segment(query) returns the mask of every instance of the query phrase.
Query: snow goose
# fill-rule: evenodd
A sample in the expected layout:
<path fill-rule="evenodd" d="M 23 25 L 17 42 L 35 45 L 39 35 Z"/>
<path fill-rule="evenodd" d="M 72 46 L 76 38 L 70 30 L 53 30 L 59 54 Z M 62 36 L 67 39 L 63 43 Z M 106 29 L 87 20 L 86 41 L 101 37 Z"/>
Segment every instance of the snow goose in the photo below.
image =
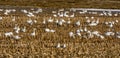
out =
<path fill-rule="evenodd" d="M 76 21 L 78 22 L 74 23 L 78 26 L 80 26 L 80 21 Z"/>
<path fill-rule="evenodd" d="M 70 17 L 66 14 L 69 13 L 69 11 L 65 11 L 64 16 L 66 17 Z"/>
<path fill-rule="evenodd" d="M 92 19 L 94 19 L 93 15 L 91 18 Z"/>
<path fill-rule="evenodd" d="M 46 20 L 44 19 L 42 23 L 45 24 L 46 24 Z"/>
<path fill-rule="evenodd" d="M 54 20 L 50 17 L 48 20 L 48 22 L 52 23 L 53 21 Z"/>
<path fill-rule="evenodd" d="M 0 21 L 1 20 L 4 18 L 0 17 Z"/>
<path fill-rule="evenodd" d="M 53 33 L 56 31 L 52 29 L 52 30 L 49 31 Z"/>
<path fill-rule="evenodd" d="M 23 29 L 22 27 L 22 32 L 26 32 L 26 28 L 25 25 Z"/>
<path fill-rule="evenodd" d="M 66 44 L 63 44 L 63 48 L 66 48 Z"/>
<path fill-rule="evenodd" d="M 98 25 L 99 21 L 97 20 L 96 22 L 95 20 L 93 21 L 88 25 L 90 26 L 94 26 Z"/>
<path fill-rule="evenodd" d="M 46 32 L 50 32 L 50 29 L 46 28 L 45 31 Z"/>
<path fill-rule="evenodd" d="M 106 38 L 102 35 L 100 35 L 100 38 L 102 39 Z"/>
<path fill-rule="evenodd" d="M 71 18 L 75 17 L 75 14 L 74 13 L 69 17 L 73 17 Z"/>
<path fill-rule="evenodd" d="M 80 31 L 79 33 L 77 33 L 78 36 L 82 36 L 81 35 Z"/>
<path fill-rule="evenodd" d="M 90 18 L 86 16 L 85 18 L 88 19 Z"/>
<path fill-rule="evenodd" d="M 73 35 L 76 35 L 72 32 L 69 32 L 69 36 L 73 38 L 75 38 L 75 36 Z"/>
<path fill-rule="evenodd" d="M 11 36 L 13 36 L 13 32 L 6 32 L 5 35 L 6 37 Z"/>
<path fill-rule="evenodd" d="M 31 25 L 33 24 L 33 22 L 30 18 L 28 21 L 27 19 L 27 23 Z"/>
<path fill-rule="evenodd" d="M 105 35 L 107 36 L 111 36 L 112 34 L 112 36 L 116 33 L 112 32 L 106 32 Z"/>
<path fill-rule="evenodd" d="M 12 21 L 15 21 L 15 15 L 12 19 Z"/>
<path fill-rule="evenodd" d="M 57 45 L 57 48 L 60 48 L 61 46 L 59 42 Z"/>
<path fill-rule="evenodd" d="M 87 19 L 86 22 L 89 23 L 91 22 L 90 19 Z"/>
<path fill-rule="evenodd" d="M 20 27 L 19 26 L 15 26 L 14 28 L 16 33 L 19 33 L 20 29 Z"/>
<path fill-rule="evenodd" d="M 117 23 L 120 21 L 116 20 L 114 21 Z"/>
<path fill-rule="evenodd" d="M 18 35 L 14 36 L 13 37 L 18 40 L 19 39 L 20 39 L 22 38 Z"/>
<path fill-rule="evenodd" d="M 34 28 L 32 34 L 31 32 L 31 36 L 35 36 L 36 35 L 35 30 L 36 32 L 36 28 Z"/>
<path fill-rule="evenodd" d="M 71 23 L 70 19 L 68 19 L 67 24 L 70 24 Z"/>

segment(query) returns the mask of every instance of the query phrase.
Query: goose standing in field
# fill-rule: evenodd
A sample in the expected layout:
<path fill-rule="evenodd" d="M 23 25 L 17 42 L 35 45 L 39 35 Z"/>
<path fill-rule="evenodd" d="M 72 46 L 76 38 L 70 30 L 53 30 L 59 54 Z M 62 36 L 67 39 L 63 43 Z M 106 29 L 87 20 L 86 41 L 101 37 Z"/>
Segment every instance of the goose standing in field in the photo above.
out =
<path fill-rule="evenodd" d="M 24 25 L 24 29 L 23 27 L 22 32 L 26 32 L 26 27 Z"/>
<path fill-rule="evenodd" d="M 42 9 L 40 8 L 35 11 L 32 12 L 37 14 L 43 11 L 42 10 Z"/>
<path fill-rule="evenodd" d="M 57 17 L 57 15 L 55 14 L 52 15 L 55 17 Z"/>
<path fill-rule="evenodd" d="M 85 18 L 88 19 L 90 18 L 86 16 Z"/>
<path fill-rule="evenodd" d="M 61 46 L 59 42 L 57 45 L 57 48 L 60 48 Z"/>
<path fill-rule="evenodd" d="M 32 34 L 31 32 L 31 36 L 35 36 L 36 34 L 35 30 L 36 32 L 36 28 L 34 28 Z"/>
<path fill-rule="evenodd" d="M 59 22 L 58 18 L 57 20 L 56 18 L 55 23 L 58 24 Z"/>
<path fill-rule="evenodd" d="M 95 20 L 90 23 L 89 26 L 95 26 L 99 24 L 99 18 L 96 22 Z"/>
<path fill-rule="evenodd" d="M 89 23 L 91 22 L 90 19 L 87 19 L 86 22 Z"/>
<path fill-rule="evenodd" d="M 100 38 L 102 39 L 106 38 L 102 35 L 100 35 Z"/>
<path fill-rule="evenodd" d="M 34 23 L 37 23 L 37 20 L 34 20 Z"/>
<path fill-rule="evenodd" d="M 73 17 L 71 18 L 75 17 L 75 14 L 74 13 L 69 17 Z"/>
<path fill-rule="evenodd" d="M 64 16 L 63 12 L 58 12 L 59 17 L 63 17 Z"/>
<path fill-rule="evenodd" d="M 78 28 L 76 31 L 76 34 L 79 36 L 81 36 L 81 35 L 80 31 L 81 32 Z"/>
<path fill-rule="evenodd" d="M 15 21 L 15 15 L 12 19 L 12 21 Z"/>
<path fill-rule="evenodd" d="M 112 16 L 111 10 L 108 14 L 110 16 Z"/>
<path fill-rule="evenodd" d="M 19 39 L 20 39 L 22 38 L 18 35 L 17 35 L 13 36 L 13 37 L 18 40 Z"/>
<path fill-rule="evenodd" d="M 70 19 L 68 19 L 67 24 L 70 24 L 71 23 Z"/>
<path fill-rule="evenodd" d="M 79 36 L 81 36 L 81 33 L 79 32 L 75 33 Z"/>
<path fill-rule="evenodd" d="M 28 18 L 27 23 L 31 25 L 33 24 L 33 21 L 30 19 L 29 20 Z"/>
<path fill-rule="evenodd" d="M 52 30 L 49 31 L 53 33 L 56 31 L 52 29 Z"/>
<path fill-rule="evenodd" d="M 46 27 L 45 32 L 50 32 L 54 33 L 56 31 L 52 29 L 51 30 L 47 28 Z"/>
<path fill-rule="evenodd" d="M 72 38 L 75 38 L 75 34 L 73 32 L 69 32 L 69 36 Z"/>
<path fill-rule="evenodd" d="M 56 11 L 52 11 L 54 17 L 58 17 L 57 16 L 56 12 L 57 13 Z"/>
<path fill-rule="evenodd" d="M 16 25 L 15 25 L 14 29 L 16 33 L 19 33 L 20 29 L 20 27 Z"/>
<path fill-rule="evenodd" d="M 32 12 L 28 12 L 27 16 L 30 17 L 34 17 L 34 14 Z"/>
<path fill-rule="evenodd" d="M 4 13 L 5 15 L 9 15 L 7 14 L 11 12 L 11 10 L 6 9 Z"/>
<path fill-rule="evenodd" d="M 19 27 L 18 27 L 15 32 L 18 33 L 19 33 L 20 29 Z"/>
<path fill-rule="evenodd" d="M 78 29 L 82 32 L 84 31 L 82 28 Z"/>
<path fill-rule="evenodd" d="M 87 30 L 86 26 L 84 29 L 85 33 Z"/>
<path fill-rule="evenodd" d="M 0 11 L 3 11 L 3 9 L 0 9 Z"/>
<path fill-rule="evenodd" d="M 69 11 L 65 11 L 64 15 L 65 17 L 69 17 L 68 12 L 69 14 Z"/>
<path fill-rule="evenodd" d="M 50 32 L 50 29 L 46 28 L 45 31 L 46 32 Z"/>
<path fill-rule="evenodd" d="M 116 22 L 111 21 L 113 22 L 105 22 L 105 24 L 109 26 L 111 29 L 115 23 Z"/>
<path fill-rule="evenodd" d="M 94 19 L 93 15 L 91 18 L 92 19 Z"/>
<path fill-rule="evenodd" d="M 4 17 L 0 17 L 0 20 L 4 19 L 2 18 Z"/>
<path fill-rule="evenodd" d="M 114 13 L 114 16 L 118 16 L 117 12 L 115 15 Z"/>
<path fill-rule="evenodd" d="M 99 36 L 100 35 L 98 31 L 93 31 L 92 34 Z"/>
<path fill-rule="evenodd" d="M 45 24 L 46 24 L 46 20 L 44 19 L 42 23 Z"/>
<path fill-rule="evenodd" d="M 62 21 L 63 23 L 67 22 L 63 19 L 60 19 L 60 21 Z"/>
<path fill-rule="evenodd" d="M 62 26 L 64 22 L 65 24 L 66 21 L 64 19 L 60 19 L 60 21 L 58 21 L 58 25 Z"/>
<path fill-rule="evenodd" d="M 78 22 L 74 23 L 78 26 L 80 26 L 80 21 L 76 21 Z"/>
<path fill-rule="evenodd" d="M 21 12 L 25 13 L 25 14 L 29 12 L 26 10 L 21 10 Z"/>
<path fill-rule="evenodd" d="M 54 20 L 50 17 L 48 20 L 48 22 L 52 23 L 53 21 Z"/>
<path fill-rule="evenodd" d="M 120 38 L 120 32 L 116 32 L 116 37 L 119 38 Z"/>
<path fill-rule="evenodd" d="M 89 34 L 88 37 L 89 38 L 93 38 L 94 37 L 91 31 L 88 30 L 87 33 Z"/>
<path fill-rule="evenodd" d="M 120 21 L 116 20 L 114 21 L 117 23 Z"/>
<path fill-rule="evenodd" d="M 105 35 L 108 36 L 114 36 L 116 34 L 113 32 L 106 32 Z"/>
<path fill-rule="evenodd" d="M 63 44 L 63 48 L 66 48 L 66 44 Z"/>
<path fill-rule="evenodd" d="M 8 37 L 13 36 L 13 32 L 6 32 L 5 35 L 6 37 L 10 36 Z"/>

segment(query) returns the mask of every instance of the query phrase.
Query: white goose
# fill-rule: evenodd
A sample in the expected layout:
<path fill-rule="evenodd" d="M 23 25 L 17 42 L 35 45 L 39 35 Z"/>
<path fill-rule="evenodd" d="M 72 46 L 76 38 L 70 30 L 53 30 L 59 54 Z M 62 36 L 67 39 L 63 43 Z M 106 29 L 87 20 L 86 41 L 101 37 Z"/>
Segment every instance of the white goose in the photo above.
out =
<path fill-rule="evenodd" d="M 56 31 L 52 29 L 52 30 L 49 31 L 53 33 Z"/>
<path fill-rule="evenodd" d="M 63 48 L 66 48 L 66 44 L 65 45 L 64 43 Z"/>
<path fill-rule="evenodd" d="M 20 29 L 19 26 L 16 25 L 14 28 L 15 32 L 18 33 L 19 33 Z"/>
<path fill-rule="evenodd" d="M 71 23 L 70 19 L 68 19 L 67 24 L 70 24 Z"/>
<path fill-rule="evenodd" d="M 26 27 L 24 25 L 24 29 L 23 27 L 22 32 L 26 32 Z"/>
<path fill-rule="evenodd" d="M 53 21 L 54 20 L 50 17 L 48 20 L 48 22 L 52 23 Z"/>
<path fill-rule="evenodd" d="M 42 23 L 45 24 L 46 24 L 46 20 L 44 19 Z"/>
<path fill-rule="evenodd" d="M 59 42 L 57 45 L 57 48 L 60 48 L 61 46 Z"/>
<path fill-rule="evenodd" d="M 31 32 L 31 36 L 35 36 L 36 34 L 35 30 L 36 32 L 36 28 L 34 28 L 32 34 Z"/>
<path fill-rule="evenodd" d="M 31 25 L 33 24 L 33 22 L 30 18 L 28 21 L 27 19 L 27 23 Z"/>
<path fill-rule="evenodd" d="M 46 28 L 45 31 L 46 32 L 50 32 L 50 29 Z"/>
<path fill-rule="evenodd" d="M 19 39 L 20 39 L 22 38 L 18 35 L 14 36 L 13 37 L 18 40 Z"/>
<path fill-rule="evenodd" d="M 6 37 L 11 36 L 13 36 L 13 32 L 6 32 L 5 35 Z"/>
<path fill-rule="evenodd" d="M 75 34 L 73 32 L 69 32 L 69 36 L 73 38 L 75 38 Z"/>
<path fill-rule="evenodd" d="M 92 21 L 89 25 L 90 26 L 94 26 L 98 25 L 99 21 L 100 20 L 94 21 L 96 20 Z"/>
<path fill-rule="evenodd" d="M 80 21 L 76 21 L 78 22 L 74 23 L 78 26 L 80 26 Z"/>
<path fill-rule="evenodd" d="M 0 21 L 1 20 L 4 18 L 0 17 Z"/>

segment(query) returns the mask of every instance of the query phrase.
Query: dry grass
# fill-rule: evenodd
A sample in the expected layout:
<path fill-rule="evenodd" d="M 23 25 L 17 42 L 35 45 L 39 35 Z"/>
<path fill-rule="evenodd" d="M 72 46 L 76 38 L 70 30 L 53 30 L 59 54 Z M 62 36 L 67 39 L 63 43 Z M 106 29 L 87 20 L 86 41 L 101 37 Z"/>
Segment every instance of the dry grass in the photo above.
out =
<path fill-rule="evenodd" d="M 120 2 L 119 4 L 120 1 L 118 0 L 90 0 L 92 1 L 86 0 L 16 0 L 18 1 L 14 0 L 1 0 L 0 3 L 0 5 L 13 6 L 28 6 L 41 7 L 46 8 L 44 7 L 48 7 L 52 8 L 50 7 L 54 8 L 52 7 L 57 8 L 61 8 L 59 7 L 63 8 L 67 8 L 65 7 L 69 8 L 73 7 L 71 8 L 75 7 L 74 8 L 76 7 L 81 8 L 79 7 L 84 8 L 115 8 L 119 9 L 120 7 Z"/>

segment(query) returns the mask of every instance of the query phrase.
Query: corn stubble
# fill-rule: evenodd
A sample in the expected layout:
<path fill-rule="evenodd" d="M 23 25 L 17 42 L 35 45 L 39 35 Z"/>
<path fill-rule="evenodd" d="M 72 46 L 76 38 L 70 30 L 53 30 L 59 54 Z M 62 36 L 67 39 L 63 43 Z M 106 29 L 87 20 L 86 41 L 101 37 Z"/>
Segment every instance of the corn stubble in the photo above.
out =
<path fill-rule="evenodd" d="M 48 18 L 50 17 L 45 17 L 37 16 L 31 19 L 36 19 L 38 21 L 37 23 L 30 26 L 30 25 L 26 23 L 26 20 L 29 18 L 25 16 L 17 17 L 15 18 L 18 19 L 14 22 L 11 21 L 12 16 L 3 16 L 4 20 L 2 21 L 0 21 L 0 32 L 2 36 L 4 33 L 4 32 L 13 31 L 15 31 L 11 28 L 14 28 L 15 24 L 18 24 L 18 26 L 22 27 L 26 26 L 26 30 L 28 30 L 24 33 L 19 33 L 19 35 L 23 36 L 20 40 L 16 40 L 12 37 L 9 37 L 1 36 L 0 39 L 0 57 L 7 57 L 7 58 L 11 57 L 17 58 L 15 57 L 20 57 L 25 58 L 23 57 L 42 58 L 62 58 L 60 57 L 68 58 L 72 57 L 77 58 L 77 57 L 82 58 L 119 58 L 120 56 L 120 39 L 115 38 L 111 37 L 107 37 L 103 39 L 97 38 L 99 37 L 90 38 L 78 37 L 72 38 L 68 36 L 69 31 L 71 31 L 76 32 L 76 31 L 79 27 L 74 25 L 74 22 L 78 20 L 80 20 L 80 21 L 82 25 L 80 26 L 86 26 L 86 24 L 83 17 L 75 17 L 70 20 L 72 21 L 70 25 L 64 24 L 61 26 L 57 25 L 53 23 L 49 23 L 45 25 L 43 24 L 42 23 L 42 22 L 44 18 Z M 101 25 L 96 26 L 92 28 L 88 26 L 87 28 L 90 30 L 96 30 L 102 32 L 106 31 L 108 28 L 108 27 L 101 24 Z M 108 18 L 104 17 L 99 17 L 101 23 L 105 21 L 105 20 L 110 21 L 110 20 L 119 19 L 119 17 L 112 17 Z M 45 28 L 55 29 L 57 31 L 53 33 L 49 33 L 45 32 Z M 30 32 L 32 32 L 33 28 L 36 28 L 36 36 L 29 36 Z M 119 30 L 120 30 L 119 26 L 115 25 L 114 28 L 116 31 Z M 60 44 L 60 48 L 58 48 L 56 47 L 59 42 Z M 66 47 L 62 48 L 65 43 L 66 45 Z M 68 20 L 68 18 L 63 18 L 66 20 Z M 56 19 L 60 19 L 58 18 L 53 18 Z"/>

